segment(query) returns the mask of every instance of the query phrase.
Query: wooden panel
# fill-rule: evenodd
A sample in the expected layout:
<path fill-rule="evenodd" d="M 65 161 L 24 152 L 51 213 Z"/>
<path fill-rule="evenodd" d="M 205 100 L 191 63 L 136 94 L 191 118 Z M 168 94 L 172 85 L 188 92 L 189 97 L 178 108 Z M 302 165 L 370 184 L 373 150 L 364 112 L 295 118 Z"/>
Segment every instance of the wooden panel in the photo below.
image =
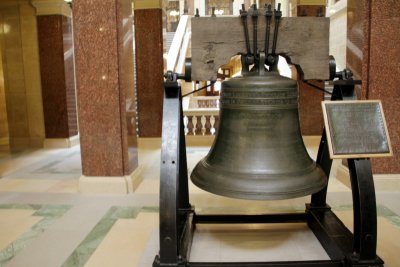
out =
<path fill-rule="evenodd" d="M 192 78 L 195 80 L 216 80 L 218 68 L 222 65 L 227 63 L 231 57 L 239 53 L 244 53 L 246 49 L 243 26 L 240 17 L 220 17 L 214 18 L 208 17 L 192 18 Z M 329 19 L 316 17 L 286 17 L 281 19 L 279 30 L 277 46 L 277 53 L 282 54 L 290 58 L 292 63 L 300 65 L 304 74 L 304 79 L 329 79 Z M 265 18 L 261 16 L 258 21 L 258 46 L 259 50 L 264 50 L 265 34 Z M 248 19 L 250 38 L 250 42 L 252 42 L 253 25 L 250 16 Z M 274 19 L 271 26 L 270 47 L 272 46 Z"/>

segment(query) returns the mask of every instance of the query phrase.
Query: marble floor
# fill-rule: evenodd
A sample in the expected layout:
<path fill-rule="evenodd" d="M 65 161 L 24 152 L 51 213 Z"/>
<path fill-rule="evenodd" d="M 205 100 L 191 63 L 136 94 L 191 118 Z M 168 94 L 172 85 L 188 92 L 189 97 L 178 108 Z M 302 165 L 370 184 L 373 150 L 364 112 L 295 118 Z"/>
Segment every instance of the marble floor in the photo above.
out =
<path fill-rule="evenodd" d="M 139 139 L 139 162 L 142 167 L 143 180 L 135 192 L 127 195 L 85 194 L 79 193 L 79 179 L 81 172 L 79 146 L 67 149 L 44 149 L 14 154 L 0 153 L 0 266 L 66 267 L 95 266 L 150 266 L 158 249 L 158 203 L 160 155 L 160 139 Z M 277 224 L 273 225 L 201 226 L 196 230 L 190 260 L 215 261 L 258 261 L 321 259 L 327 259 L 327 255 L 308 228 L 301 224 L 286 225 Z M 400 250 L 400 175 L 385 177 L 375 177 L 377 191 L 378 213 L 378 253 L 386 262 L 385 266 L 392 267 L 400 266 L 400 259 L 396 256 Z M 189 188 L 191 204 L 196 207 L 196 212 L 219 213 L 269 213 L 303 211 L 309 197 L 275 201 L 254 201 L 231 199 L 210 194 L 190 184 Z M 352 228 L 351 192 L 346 181 L 339 172 L 339 162 L 334 161 L 328 195 L 328 202 L 348 228 Z M 189 171 L 209 150 L 209 146 L 191 146 L 187 148 L 188 165 Z M 306 144 L 311 156 L 315 156 L 318 144 L 312 140 Z"/>

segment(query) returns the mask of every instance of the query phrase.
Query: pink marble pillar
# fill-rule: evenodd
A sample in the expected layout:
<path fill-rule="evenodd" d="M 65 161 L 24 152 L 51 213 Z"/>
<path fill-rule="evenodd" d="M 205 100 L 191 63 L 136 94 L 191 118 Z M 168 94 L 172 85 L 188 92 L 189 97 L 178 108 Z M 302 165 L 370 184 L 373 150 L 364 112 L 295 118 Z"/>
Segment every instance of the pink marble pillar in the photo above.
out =
<path fill-rule="evenodd" d="M 52 15 L 41 15 L 37 16 L 40 64 L 44 118 L 46 139 L 63 139 L 72 137 L 78 135 L 75 86 L 74 65 L 74 56 L 72 40 L 72 21 L 70 17 L 58 14 Z"/>
<path fill-rule="evenodd" d="M 394 0 L 373 0 L 369 1 L 362 1 L 363 5 L 361 10 L 363 13 L 357 14 L 358 10 L 349 10 L 356 13 L 352 15 L 356 20 L 358 16 L 364 19 L 364 30 L 362 68 L 362 81 L 363 79 L 362 94 L 365 99 L 381 99 L 385 115 L 393 150 L 393 157 L 389 158 L 373 159 L 373 169 L 374 173 L 400 173 L 400 126 L 399 122 L 400 114 L 400 92 L 399 88 L 400 80 L 400 65 L 398 61 L 400 57 L 400 51 L 399 47 L 400 39 L 400 33 L 399 29 L 400 21 L 400 1 Z M 350 2 L 359 2 L 355 0 L 350 0 Z"/>
<path fill-rule="evenodd" d="M 130 192 L 132 188 L 124 188 L 125 184 L 130 187 L 130 175 L 138 168 L 135 112 L 133 56 L 132 9 L 130 0 L 105 1 L 99 0 L 91 1 L 77 1 L 73 3 L 76 80 L 78 96 L 78 114 L 80 129 L 81 148 L 83 177 L 81 181 L 81 190 L 85 191 L 92 186 L 95 191 L 122 191 Z"/>
<path fill-rule="evenodd" d="M 163 97 L 163 74 L 164 70 L 163 49 L 163 14 L 161 6 L 158 7 L 144 4 L 140 5 L 138 0 L 135 4 L 134 18 L 135 22 L 136 68 L 137 74 L 138 116 L 139 114 L 139 135 L 142 137 L 161 137 Z"/>

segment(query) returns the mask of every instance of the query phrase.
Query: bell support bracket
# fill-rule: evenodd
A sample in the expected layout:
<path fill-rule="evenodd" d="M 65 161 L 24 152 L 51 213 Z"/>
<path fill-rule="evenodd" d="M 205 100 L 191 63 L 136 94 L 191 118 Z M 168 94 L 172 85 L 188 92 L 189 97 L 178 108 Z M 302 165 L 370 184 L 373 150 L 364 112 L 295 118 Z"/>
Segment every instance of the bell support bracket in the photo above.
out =
<path fill-rule="evenodd" d="M 153 267 L 176 267 L 180 266 L 213 267 L 270 267 L 274 266 L 285 267 L 358 267 L 383 266 L 383 261 L 376 255 L 377 221 L 375 193 L 370 162 L 369 159 L 348 159 L 352 190 L 354 217 L 354 229 L 352 234 L 326 203 L 327 187 L 312 195 L 310 204 L 306 204 L 306 209 L 304 213 L 267 214 L 257 215 L 196 214 L 189 202 L 187 165 L 181 95 L 180 87 L 177 80 L 181 76 L 170 73 L 164 85 L 163 129 L 162 136 L 160 182 L 160 250 L 153 263 Z M 211 224 L 260 223 L 307 223 L 329 256 L 330 260 L 256 262 L 191 262 L 189 257 L 193 235 L 196 224 Z M 348 80 L 336 80 L 331 100 L 341 100 L 354 97 L 354 86 L 358 81 Z M 329 178 L 332 162 L 329 156 L 325 131 L 321 139 L 318 154 L 317 161 Z"/>
<path fill-rule="evenodd" d="M 316 220 L 309 220 L 308 224 L 330 257 L 345 256 L 345 266 L 383 266 L 383 260 L 378 257 L 376 253 L 377 233 L 377 217 L 375 192 L 370 160 L 367 157 L 362 159 L 346 159 L 349 169 L 352 193 L 353 205 L 353 234 L 349 231 L 331 210 L 326 201 L 327 193 L 327 186 L 319 192 L 312 195 L 310 204 L 307 204 L 307 212 Z M 335 75 L 340 79 L 335 81 L 331 99 L 332 101 L 351 100 L 357 100 L 354 87 L 362 81 L 351 79 L 352 75 L 349 70 L 345 70 Z M 326 173 L 328 178 L 332 164 L 332 159 L 330 159 L 326 132 L 324 128 L 317 156 L 317 162 Z M 333 243 L 340 249 L 342 256 L 338 255 L 337 250 L 333 249 Z"/>
<path fill-rule="evenodd" d="M 188 254 L 190 247 L 193 228 L 192 220 L 193 214 L 193 210 L 189 203 L 186 154 L 186 149 L 182 116 L 182 106 L 181 89 L 176 79 L 180 76 L 170 72 L 166 76 L 167 80 L 164 84 L 163 118 L 161 154 L 160 181 L 160 250 L 154 262 L 153 266 L 179 266 L 187 260 Z"/>

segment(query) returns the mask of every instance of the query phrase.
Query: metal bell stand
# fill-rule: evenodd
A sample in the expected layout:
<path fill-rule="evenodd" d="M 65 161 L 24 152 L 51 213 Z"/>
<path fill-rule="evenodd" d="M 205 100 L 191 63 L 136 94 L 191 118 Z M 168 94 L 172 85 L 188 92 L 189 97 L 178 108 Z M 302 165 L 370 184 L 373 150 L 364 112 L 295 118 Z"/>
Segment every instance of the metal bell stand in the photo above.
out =
<path fill-rule="evenodd" d="M 286 267 L 359 267 L 382 266 L 384 262 L 376 255 L 377 233 L 377 218 L 375 192 L 370 159 L 347 159 L 352 187 L 354 228 L 352 234 L 334 213 L 326 202 L 327 187 L 311 196 L 311 203 L 306 204 L 305 212 L 301 213 L 249 215 L 230 215 L 222 214 L 214 215 L 196 214 L 194 209 L 189 202 L 187 163 L 183 119 L 181 89 L 176 79 L 184 78 L 171 72 L 164 85 L 165 90 L 163 112 L 160 183 L 160 250 L 153 263 L 153 267 L 175 267 L 182 266 L 209 267 L 213 266 L 234 267 L 244 266 L 249 267 L 269 267 L 273 266 Z M 201 224 L 240 224 L 268 223 L 306 223 L 313 232 L 329 256 L 331 260 L 293 261 L 255 262 L 191 262 L 189 257 L 193 235 L 196 225 Z M 343 73 L 341 80 L 335 81 L 331 100 L 355 99 L 354 85 L 361 82 L 352 80 Z M 332 162 L 329 155 L 325 129 L 320 142 L 316 163 L 320 165 L 329 179 Z"/>

